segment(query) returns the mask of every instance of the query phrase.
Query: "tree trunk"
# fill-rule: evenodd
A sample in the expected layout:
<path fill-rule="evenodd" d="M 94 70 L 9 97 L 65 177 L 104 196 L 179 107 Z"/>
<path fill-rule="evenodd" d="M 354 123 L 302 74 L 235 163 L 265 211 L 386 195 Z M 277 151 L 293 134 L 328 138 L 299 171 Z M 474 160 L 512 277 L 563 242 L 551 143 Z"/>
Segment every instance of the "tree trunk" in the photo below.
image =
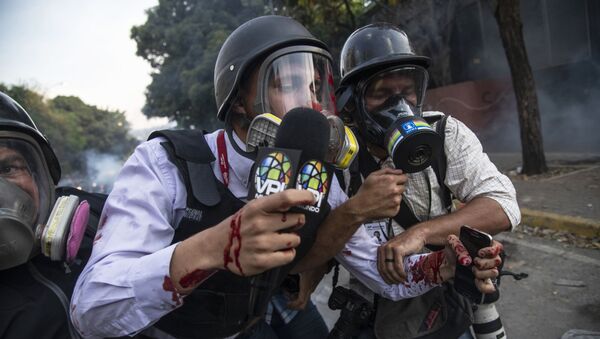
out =
<path fill-rule="evenodd" d="M 516 99 L 519 117 L 523 165 L 523 173 L 528 175 L 544 173 L 547 168 L 543 147 L 540 116 L 535 84 L 531 68 L 529 63 L 522 32 L 522 24 L 520 16 L 519 0 L 497 0 L 495 14 L 503 44 L 510 68 Z"/>

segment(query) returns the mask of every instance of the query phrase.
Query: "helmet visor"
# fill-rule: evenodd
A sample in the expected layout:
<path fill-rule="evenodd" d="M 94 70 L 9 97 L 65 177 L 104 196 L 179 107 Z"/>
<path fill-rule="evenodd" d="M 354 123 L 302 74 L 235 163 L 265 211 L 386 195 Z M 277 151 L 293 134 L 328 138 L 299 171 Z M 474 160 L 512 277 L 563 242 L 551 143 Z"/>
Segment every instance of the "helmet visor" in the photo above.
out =
<path fill-rule="evenodd" d="M 395 109 L 395 107 L 406 107 L 406 103 L 415 115 L 420 115 L 428 78 L 426 70 L 418 66 L 407 66 L 398 68 L 388 69 L 375 74 L 366 80 L 362 86 L 362 101 L 364 111 L 376 121 L 385 129 L 404 111 L 401 109 Z"/>
<path fill-rule="evenodd" d="M 2 132 L 0 135 L 0 177 L 8 182 L 17 186 L 28 195 L 31 199 L 37 212 L 35 217 L 31 226 L 34 230 L 36 224 L 45 222 L 46 218 L 48 217 L 50 206 L 54 196 L 54 188 L 52 180 L 41 150 L 35 141 L 29 136 L 14 132 Z M 13 199 L 4 195 L 13 195 L 9 192 L 5 190 L 0 192 L 0 200 Z"/>
<path fill-rule="evenodd" d="M 262 104 L 262 112 L 271 113 L 281 118 L 287 112 L 294 108 L 301 107 L 311 108 L 327 115 L 335 114 L 335 104 L 333 74 L 330 60 L 326 55 L 314 52 L 304 51 L 297 51 L 267 58 L 261 67 L 258 80 L 260 89 L 257 94 L 257 103 Z"/>

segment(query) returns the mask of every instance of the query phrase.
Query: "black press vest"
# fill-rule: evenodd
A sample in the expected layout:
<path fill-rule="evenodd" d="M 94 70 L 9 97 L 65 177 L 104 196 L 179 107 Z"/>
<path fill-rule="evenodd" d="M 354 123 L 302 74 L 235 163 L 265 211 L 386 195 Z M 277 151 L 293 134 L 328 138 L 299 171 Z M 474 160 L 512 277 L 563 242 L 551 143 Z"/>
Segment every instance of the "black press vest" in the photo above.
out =
<path fill-rule="evenodd" d="M 172 243 L 176 243 L 217 224 L 243 207 L 245 203 L 234 196 L 214 175 L 211 164 L 215 159 L 204 137 L 203 133 L 197 130 L 164 130 L 152 133 L 149 138 L 163 137 L 168 140 L 161 144 L 167 152 L 170 160 L 178 169 L 185 184 L 187 193 L 186 210 L 184 216 L 176 228 Z M 250 292 L 250 278 L 239 276 L 225 270 L 220 270 L 201 284 L 189 295 L 185 297 L 183 305 L 174 311 L 162 317 L 155 326 L 166 333 L 179 338 L 216 338 L 230 336 L 245 329 L 251 319 L 248 315 L 248 307 Z M 292 268 L 308 251 L 315 241 L 317 227 L 329 212 L 329 205 L 325 204 L 324 213 L 320 214 L 320 219 L 305 225 L 298 232 L 301 237 L 301 245 L 297 248 L 295 261 L 281 268 L 278 281 L 282 282 Z"/>

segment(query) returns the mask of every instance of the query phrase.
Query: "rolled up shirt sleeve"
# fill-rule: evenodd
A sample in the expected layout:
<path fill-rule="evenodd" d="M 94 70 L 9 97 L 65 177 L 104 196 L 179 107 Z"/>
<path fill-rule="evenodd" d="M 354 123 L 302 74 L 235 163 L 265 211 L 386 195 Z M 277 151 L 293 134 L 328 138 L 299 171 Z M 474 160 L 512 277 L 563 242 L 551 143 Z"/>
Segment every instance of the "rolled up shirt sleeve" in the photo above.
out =
<path fill-rule="evenodd" d="M 76 328 L 85 337 L 106 337 L 132 335 L 149 326 L 181 304 L 182 300 L 172 287 L 169 276 L 170 261 L 176 244 L 172 244 L 177 206 L 184 207 L 185 193 L 175 168 L 169 161 L 157 138 L 139 146 L 123 167 L 105 204 L 98 228 L 91 257 L 76 283 L 71 302 L 71 316 Z"/>
<path fill-rule="evenodd" d="M 516 197 L 516 191 L 510 179 L 498 171 L 487 155 L 475 134 L 459 120 L 451 117 L 447 119 L 445 142 L 445 149 L 447 156 L 447 173 L 445 183 L 460 201 L 469 201 L 477 197 L 485 197 L 495 200 L 501 207 L 509 219 L 513 228 L 520 223 L 521 216 Z"/>
<path fill-rule="evenodd" d="M 406 257 L 404 263 L 406 264 L 405 269 L 407 273 L 407 282 L 402 284 L 395 284 L 389 285 L 382 279 L 377 268 L 377 252 L 379 245 L 374 238 L 367 233 L 362 225 L 346 244 L 343 250 L 335 256 L 336 260 L 363 284 L 373 292 L 380 295 L 385 298 L 395 301 L 403 299 L 412 298 L 425 293 L 439 284 L 431 284 L 427 283 L 423 280 L 413 279 L 410 266 L 418 262 L 421 257 L 428 254 L 417 254 Z"/>

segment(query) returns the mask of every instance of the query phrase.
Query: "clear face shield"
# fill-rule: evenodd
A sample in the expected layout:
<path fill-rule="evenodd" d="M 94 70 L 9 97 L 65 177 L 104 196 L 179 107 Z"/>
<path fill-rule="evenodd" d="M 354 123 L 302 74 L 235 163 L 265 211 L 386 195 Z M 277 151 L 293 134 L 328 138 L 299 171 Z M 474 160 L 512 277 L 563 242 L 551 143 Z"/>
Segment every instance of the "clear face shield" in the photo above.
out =
<path fill-rule="evenodd" d="M 311 46 L 292 46 L 278 51 L 272 54 L 263 61 L 256 75 L 254 86 L 249 92 L 254 98 L 252 109 L 255 116 L 249 126 L 246 142 L 246 151 L 253 152 L 260 146 L 273 146 L 275 139 L 276 132 L 283 117 L 287 112 L 295 108 L 310 108 L 327 116 L 331 126 L 331 131 L 328 161 L 341 168 L 346 168 L 355 156 L 358 150 L 356 139 L 350 129 L 344 127 L 343 123 L 337 116 L 335 105 L 335 92 L 331 60 L 329 53 L 323 49 Z"/>
<path fill-rule="evenodd" d="M 54 187 L 41 150 L 37 143 L 30 137 L 21 133 L 2 131 L 0 135 L 0 270 L 12 267 L 26 262 L 30 255 L 34 242 L 34 234 L 38 223 L 43 223 L 47 219 L 54 196 Z"/>
<path fill-rule="evenodd" d="M 319 48 L 307 46 L 293 46 L 281 50 L 269 56 L 262 64 L 258 74 L 256 95 L 254 105 L 255 113 L 271 113 L 280 118 L 287 112 L 294 108 L 301 107 L 311 108 L 326 115 L 335 115 L 335 103 L 333 75 L 330 58 L 327 52 Z"/>
<path fill-rule="evenodd" d="M 424 68 L 416 66 L 405 66 L 403 67 L 389 69 L 375 74 L 366 80 L 362 85 L 362 98 L 363 110 L 380 126 L 384 129 L 389 128 L 393 122 L 402 116 L 409 115 L 421 116 L 421 110 L 428 79 L 427 71 Z"/>

